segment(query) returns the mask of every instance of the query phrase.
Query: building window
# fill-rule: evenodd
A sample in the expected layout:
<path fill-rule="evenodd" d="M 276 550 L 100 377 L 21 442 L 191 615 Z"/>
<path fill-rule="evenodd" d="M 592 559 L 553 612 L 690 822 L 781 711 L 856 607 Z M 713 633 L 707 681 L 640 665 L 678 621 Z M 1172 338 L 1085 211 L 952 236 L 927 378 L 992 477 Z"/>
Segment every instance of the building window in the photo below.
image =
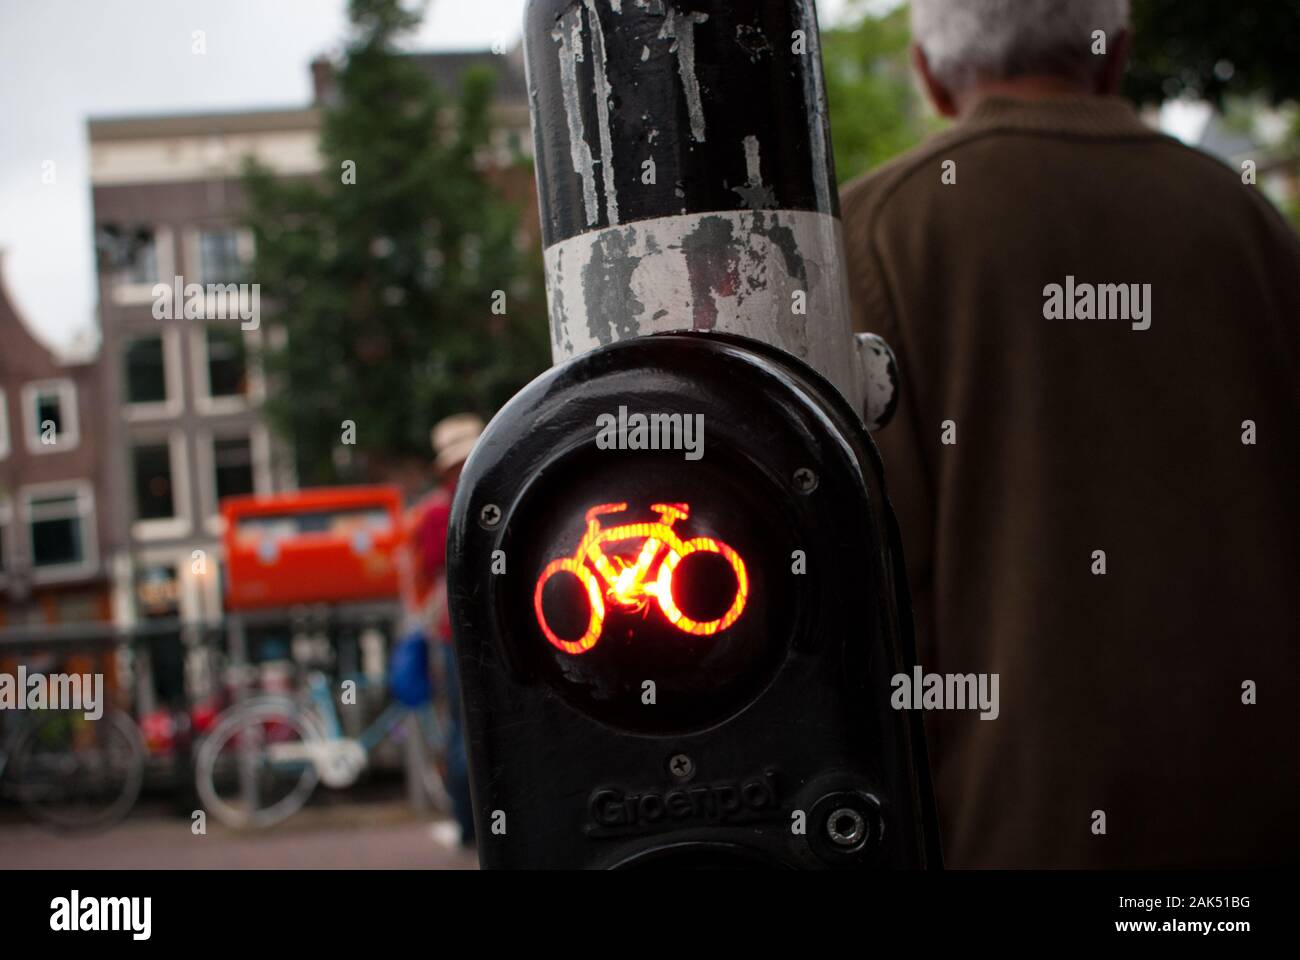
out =
<path fill-rule="evenodd" d="M 216 495 L 219 503 L 223 498 L 253 494 L 255 489 L 252 446 L 251 439 L 247 436 L 239 438 L 213 439 L 213 455 Z"/>
<path fill-rule="evenodd" d="M 0 389 L 0 460 L 6 458 L 10 450 L 9 429 L 8 412 L 6 395 L 4 391 Z"/>
<path fill-rule="evenodd" d="M 38 491 L 25 491 L 25 515 L 28 529 L 32 567 L 38 572 L 61 568 L 94 565 L 92 520 L 94 515 L 93 492 L 87 482 L 70 485 L 51 486 Z"/>
<path fill-rule="evenodd" d="M 98 243 L 103 259 L 112 269 L 118 285 L 152 285 L 160 279 L 157 238 L 153 229 L 147 226 L 135 227 L 126 227 L 116 224 L 106 224 L 99 229 Z"/>
<path fill-rule="evenodd" d="M 79 441 L 79 430 L 76 387 L 72 380 L 54 380 L 26 385 L 24 389 L 24 414 L 28 450 L 33 453 L 52 453 L 74 449 Z"/>
<path fill-rule="evenodd" d="M 236 327 L 209 327 L 206 332 L 207 362 L 209 397 L 215 398 L 245 396 L 248 392 L 248 363 L 247 350 L 242 331 Z"/>
<path fill-rule="evenodd" d="M 167 402 L 166 366 L 163 339 L 160 335 L 133 338 L 127 342 L 124 349 L 125 367 L 126 397 L 128 404 L 158 404 Z"/>
<path fill-rule="evenodd" d="M 157 249 L 156 241 L 150 231 L 146 238 L 133 250 L 123 269 L 121 276 L 122 282 L 128 284 L 152 284 L 159 280 Z"/>
<path fill-rule="evenodd" d="M 198 492 L 204 527 L 211 536 L 219 536 L 224 528 L 220 513 L 222 501 L 234 497 L 265 494 L 276 488 L 272 471 L 271 439 L 265 424 L 256 424 L 238 432 L 232 427 L 222 427 L 214 433 L 201 432 L 196 441 Z"/>
<path fill-rule="evenodd" d="M 173 482 L 170 444 L 165 442 L 137 445 L 132 451 L 134 483 L 137 520 L 173 519 L 177 516 Z"/>
<path fill-rule="evenodd" d="M 155 288 L 160 282 L 170 285 L 173 279 L 173 236 L 171 228 L 165 225 L 142 225 L 110 223 L 100 225 L 95 234 L 100 273 L 109 280 L 111 301 L 120 304 L 142 304 L 155 300 Z"/>
<path fill-rule="evenodd" d="M 128 450 L 128 487 L 134 513 L 130 535 L 136 540 L 156 540 L 187 536 L 191 531 L 192 520 L 187 467 L 187 445 L 185 433 L 175 429 L 167 436 L 140 436 Z"/>
<path fill-rule="evenodd" d="M 203 283 L 219 283 L 242 282 L 244 275 L 244 266 L 240 251 L 239 235 L 235 229 L 201 230 L 198 237 L 200 275 Z"/>

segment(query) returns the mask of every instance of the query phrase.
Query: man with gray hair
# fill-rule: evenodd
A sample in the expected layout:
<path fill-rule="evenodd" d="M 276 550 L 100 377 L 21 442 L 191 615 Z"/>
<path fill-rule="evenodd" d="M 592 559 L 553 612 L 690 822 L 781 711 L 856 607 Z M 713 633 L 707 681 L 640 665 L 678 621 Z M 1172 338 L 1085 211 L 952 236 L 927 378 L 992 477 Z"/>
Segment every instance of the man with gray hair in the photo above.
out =
<path fill-rule="evenodd" d="M 1294 500 L 1300 481 L 1296 443 L 1300 242 L 1247 175 L 1147 128 L 1117 94 L 1128 44 L 1126 0 L 913 0 L 914 63 L 932 102 L 955 125 L 919 148 L 845 187 L 842 205 L 856 326 L 883 334 L 897 352 L 902 378 L 898 416 L 877 436 L 905 545 L 922 667 L 928 672 L 999 675 L 1001 704 L 996 720 L 960 710 L 926 714 L 947 860 L 955 866 L 1037 867 L 1247 865 L 1293 862 L 1300 856 L 1300 768 L 1294 743 L 1300 692 L 1300 548 Z"/>
<path fill-rule="evenodd" d="M 951 3 L 946 0 L 914 0 L 911 6 L 915 56 L 938 108 L 947 117 L 956 113 L 956 97 L 1013 90 L 1114 92 L 1127 46 L 1128 0 L 989 0 Z M 1103 45 L 1109 40 L 1109 56 Z"/>

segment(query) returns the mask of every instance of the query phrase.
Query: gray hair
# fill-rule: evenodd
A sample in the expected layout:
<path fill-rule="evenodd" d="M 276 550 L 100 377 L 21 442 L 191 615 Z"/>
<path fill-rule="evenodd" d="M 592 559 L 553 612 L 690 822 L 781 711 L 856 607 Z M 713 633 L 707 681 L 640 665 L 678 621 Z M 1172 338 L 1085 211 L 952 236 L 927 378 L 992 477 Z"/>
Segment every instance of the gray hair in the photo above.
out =
<path fill-rule="evenodd" d="M 1108 53 L 1117 33 L 1127 25 L 1130 0 L 911 0 L 912 35 L 925 54 L 932 73 L 951 90 L 962 90 L 975 81 L 1038 74 L 1085 79 L 1095 76 L 1103 58 L 1092 55 L 1094 31 L 1105 31 Z"/>

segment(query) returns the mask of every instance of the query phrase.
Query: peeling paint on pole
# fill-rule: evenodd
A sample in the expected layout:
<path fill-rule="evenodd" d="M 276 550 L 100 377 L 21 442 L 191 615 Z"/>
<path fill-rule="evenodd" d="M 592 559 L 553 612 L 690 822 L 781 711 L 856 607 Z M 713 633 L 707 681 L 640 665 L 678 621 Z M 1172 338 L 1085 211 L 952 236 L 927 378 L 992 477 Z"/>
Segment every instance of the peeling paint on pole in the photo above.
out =
<path fill-rule="evenodd" d="M 772 0 L 757 5 L 712 0 L 529 0 L 525 39 L 554 358 L 558 361 L 609 342 L 661 331 L 717 330 L 764 340 L 800 357 L 822 372 L 861 410 L 875 386 L 865 382 L 881 356 L 853 340 L 816 18 L 812 0 Z M 797 31 L 809 38 L 805 53 L 780 40 Z"/>
<path fill-rule="evenodd" d="M 551 38 L 560 44 L 559 60 L 565 112 L 568 128 L 569 151 L 574 171 L 582 177 L 584 207 L 587 226 L 597 223 L 597 206 L 593 154 L 586 140 L 578 91 L 577 64 L 584 60 L 581 9 L 573 8 L 561 18 L 561 24 L 551 32 Z"/>
<path fill-rule="evenodd" d="M 705 142 L 706 131 L 700 86 L 695 68 L 695 25 L 705 23 L 709 19 L 707 14 L 692 12 L 682 14 L 669 7 L 659 34 L 660 39 L 673 39 L 670 51 L 675 54 L 689 115 L 691 137 L 698 142 Z"/>
<path fill-rule="evenodd" d="M 733 188 L 733 192 L 737 193 L 744 200 L 747 207 L 753 210 L 774 208 L 776 204 L 774 191 L 762 183 L 761 164 L 761 147 L 757 136 L 750 135 L 744 138 L 744 147 L 746 162 L 747 179 L 744 186 Z"/>
<path fill-rule="evenodd" d="M 617 13 L 607 0 L 532 0 L 528 6 L 525 41 L 544 247 L 581 232 L 667 215 L 763 208 L 819 211 L 839 215 L 826 136 L 824 103 L 819 99 L 820 69 L 813 55 L 793 53 L 789 45 L 767 41 L 816 26 L 807 6 L 790 0 L 740 6 L 702 0 L 623 0 Z M 654 183 L 641 182 L 644 161 L 655 161 Z M 772 192 L 758 204 L 745 191 L 756 186 Z"/>
<path fill-rule="evenodd" d="M 852 388 L 854 362 L 852 340 L 810 335 L 809 325 L 822 325 L 825 317 L 845 314 L 847 293 L 840 268 L 841 228 L 836 218 L 810 211 L 744 211 L 691 214 L 643 221 L 582 234 L 548 248 L 545 253 L 547 286 L 556 359 L 564 359 L 630 336 L 686 329 L 736 333 L 779 345 L 824 373 L 844 391 Z M 796 290 L 806 295 L 806 310 L 799 314 L 791 310 Z"/>
<path fill-rule="evenodd" d="M 604 35 L 596 9 L 595 0 L 585 0 L 592 35 L 598 127 L 601 156 L 601 163 L 608 223 L 615 224 L 619 222 L 617 191 L 614 179 L 613 150 L 610 127 L 610 101 L 612 94 L 607 75 L 607 58 Z M 615 4 L 613 8 L 616 13 L 621 12 Z"/>

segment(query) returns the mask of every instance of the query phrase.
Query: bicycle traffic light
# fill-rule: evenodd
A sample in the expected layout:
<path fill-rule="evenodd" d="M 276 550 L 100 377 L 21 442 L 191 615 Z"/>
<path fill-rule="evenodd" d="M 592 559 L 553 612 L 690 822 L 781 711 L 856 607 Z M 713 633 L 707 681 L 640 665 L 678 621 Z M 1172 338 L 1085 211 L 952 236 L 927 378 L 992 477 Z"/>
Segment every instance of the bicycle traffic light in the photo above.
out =
<path fill-rule="evenodd" d="M 490 423 L 461 474 L 448 535 L 449 596 L 462 685 L 480 859 L 485 867 L 625 867 L 629 866 L 918 867 L 938 864 L 937 835 L 920 718 L 890 708 L 890 678 L 914 664 L 906 582 L 877 452 L 864 426 L 887 419 L 895 386 L 889 352 L 879 340 L 850 333 L 814 11 L 802 0 L 736 11 L 714 0 L 617 5 L 532 0 L 525 35 L 554 355 L 558 365 L 525 388 Z"/>
<path fill-rule="evenodd" d="M 889 677 L 911 668 L 896 542 L 874 448 L 854 411 L 822 377 L 780 350 L 725 334 L 664 334 L 612 344 L 554 368 L 523 391 L 494 419 L 464 471 L 454 508 L 448 548 L 456 559 L 450 586 L 474 779 L 480 855 L 485 866 L 613 866 L 665 855 L 677 862 L 917 866 L 934 858 L 927 822 L 923 742 L 913 716 L 889 708 Z M 671 440 L 676 425 L 702 415 L 707 448 L 695 462 L 670 443 L 635 445 L 632 425 L 617 449 L 600 442 L 601 429 L 622 407 Z"/>

